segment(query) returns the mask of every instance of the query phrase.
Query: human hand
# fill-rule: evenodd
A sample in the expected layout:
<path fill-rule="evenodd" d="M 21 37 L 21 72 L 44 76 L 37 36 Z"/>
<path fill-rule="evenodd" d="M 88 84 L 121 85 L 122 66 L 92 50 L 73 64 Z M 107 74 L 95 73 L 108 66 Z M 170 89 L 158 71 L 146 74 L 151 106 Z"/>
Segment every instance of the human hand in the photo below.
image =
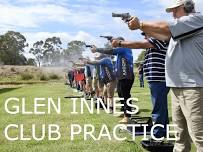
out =
<path fill-rule="evenodd" d="M 111 45 L 114 47 L 119 47 L 119 44 L 120 40 L 114 39 L 113 41 L 112 39 Z"/>
<path fill-rule="evenodd" d="M 129 20 L 128 25 L 129 29 L 134 30 L 140 29 L 140 22 L 138 18 L 136 17 L 132 17 L 130 21 Z"/>
<path fill-rule="evenodd" d="M 96 53 L 96 48 L 97 50 L 96 46 L 93 45 L 91 49 L 92 54 L 93 53 Z"/>

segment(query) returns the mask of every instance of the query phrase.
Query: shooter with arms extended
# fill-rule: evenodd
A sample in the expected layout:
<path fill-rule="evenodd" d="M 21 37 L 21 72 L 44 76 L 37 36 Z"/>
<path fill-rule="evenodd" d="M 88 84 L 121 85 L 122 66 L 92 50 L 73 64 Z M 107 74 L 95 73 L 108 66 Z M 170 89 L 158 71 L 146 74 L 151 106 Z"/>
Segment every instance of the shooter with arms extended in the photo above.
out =
<path fill-rule="evenodd" d="M 121 104 L 125 105 L 121 107 L 121 111 L 125 112 L 124 113 L 124 115 L 119 116 L 124 118 L 118 123 L 129 123 L 130 119 L 128 119 L 132 116 L 126 111 L 131 111 L 131 107 L 127 105 L 127 99 L 131 97 L 130 91 L 132 87 L 134 81 L 133 64 L 133 58 L 131 49 L 119 48 L 111 49 L 113 48 L 98 48 L 94 47 L 91 49 L 93 53 L 97 52 L 106 54 L 111 55 L 115 55 L 117 56 L 116 67 L 116 72 L 115 70 L 117 81 L 118 79 L 117 90 L 119 97 L 124 99 L 125 100 L 121 100 Z M 116 38 L 118 39 L 121 40 L 125 40 L 121 37 Z M 113 39 L 109 40 L 112 41 Z"/>
<path fill-rule="evenodd" d="M 169 22 L 165 21 L 140 21 L 138 17 L 134 17 L 129 21 L 128 25 L 131 30 L 135 30 L 139 29 L 143 31 L 148 35 L 156 38 L 162 40 L 170 40 L 170 41 L 166 56 L 166 83 L 168 87 L 171 87 L 172 103 L 172 113 L 173 123 L 178 126 L 174 128 L 177 132 L 177 138 L 174 149 L 174 152 L 189 152 L 191 149 L 191 143 L 190 136 L 197 149 L 197 152 L 203 152 L 203 59 L 203 17 L 200 13 L 196 13 L 195 8 L 195 3 L 191 0 L 174 0 L 172 5 L 167 8 L 166 12 L 170 12 L 173 14 L 174 20 Z"/>

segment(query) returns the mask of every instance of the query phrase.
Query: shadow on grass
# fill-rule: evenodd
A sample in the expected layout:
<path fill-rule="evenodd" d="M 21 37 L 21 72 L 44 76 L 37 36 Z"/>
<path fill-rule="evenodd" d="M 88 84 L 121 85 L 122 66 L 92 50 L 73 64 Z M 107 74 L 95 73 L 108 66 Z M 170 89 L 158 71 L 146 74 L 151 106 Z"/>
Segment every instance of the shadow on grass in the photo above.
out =
<path fill-rule="evenodd" d="M 141 91 L 133 90 L 134 91 L 129 92 L 133 94 L 134 93 L 141 93 Z"/>
<path fill-rule="evenodd" d="M 9 82 L 5 81 L 7 82 L 1 82 L 0 80 L 0 85 L 16 85 L 29 84 L 37 84 L 46 83 L 49 81 L 7 81 Z M 58 82 L 56 81 L 50 81 L 53 82 Z"/>
<path fill-rule="evenodd" d="M 153 110 L 147 109 L 139 109 L 140 112 L 151 112 Z"/>
<path fill-rule="evenodd" d="M 0 94 L 4 93 L 15 90 L 20 88 L 21 87 L 18 87 L 14 88 L 4 88 L 0 89 Z"/>

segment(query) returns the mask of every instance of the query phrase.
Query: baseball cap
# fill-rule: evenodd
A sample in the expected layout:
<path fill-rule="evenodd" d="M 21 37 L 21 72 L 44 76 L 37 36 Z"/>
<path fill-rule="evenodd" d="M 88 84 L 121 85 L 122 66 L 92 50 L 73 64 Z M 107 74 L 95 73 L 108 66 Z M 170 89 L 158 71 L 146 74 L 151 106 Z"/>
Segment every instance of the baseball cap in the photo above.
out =
<path fill-rule="evenodd" d="M 124 38 L 122 37 L 118 37 L 115 39 L 124 41 Z"/>
<path fill-rule="evenodd" d="M 172 12 L 172 9 L 177 7 L 183 5 L 186 1 L 194 3 L 193 0 L 172 0 L 172 2 L 170 6 L 166 8 L 166 12 L 168 13 Z"/>

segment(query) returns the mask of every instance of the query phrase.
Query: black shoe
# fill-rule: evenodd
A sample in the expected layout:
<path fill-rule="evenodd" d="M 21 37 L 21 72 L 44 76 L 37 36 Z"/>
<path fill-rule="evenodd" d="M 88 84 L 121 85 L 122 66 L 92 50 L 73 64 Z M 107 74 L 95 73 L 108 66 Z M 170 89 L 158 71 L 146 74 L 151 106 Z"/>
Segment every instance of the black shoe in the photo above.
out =
<path fill-rule="evenodd" d="M 146 141 L 141 141 L 142 146 L 143 148 L 149 150 L 147 151 L 156 152 L 173 152 L 174 145 L 171 143 L 167 143 L 163 141 L 159 141 L 152 139 L 150 139 Z"/>

